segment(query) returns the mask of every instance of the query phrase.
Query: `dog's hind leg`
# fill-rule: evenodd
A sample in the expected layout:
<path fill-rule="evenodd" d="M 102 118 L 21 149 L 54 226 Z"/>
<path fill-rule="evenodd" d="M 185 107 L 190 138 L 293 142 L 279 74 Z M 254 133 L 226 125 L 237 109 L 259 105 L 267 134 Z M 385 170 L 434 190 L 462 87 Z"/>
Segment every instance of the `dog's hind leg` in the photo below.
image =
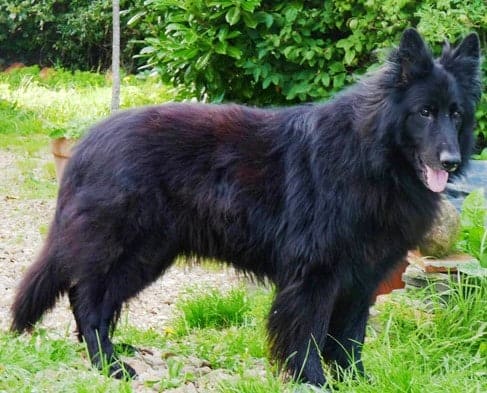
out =
<path fill-rule="evenodd" d="M 99 369 L 105 371 L 110 375 L 118 378 L 135 376 L 136 372 L 129 366 L 123 363 L 117 358 L 112 344 L 109 337 L 109 323 L 105 323 L 102 316 L 105 313 L 114 315 L 116 311 L 115 307 L 107 311 L 105 289 L 106 282 L 95 277 L 94 280 L 86 280 L 75 285 L 70 291 L 70 300 L 73 311 L 78 326 L 78 336 L 83 338 L 86 344 L 90 359 L 93 365 Z"/>
<path fill-rule="evenodd" d="M 82 336 L 80 324 L 80 319 L 78 315 L 78 311 L 75 305 L 79 296 L 78 293 L 78 289 L 77 285 L 75 285 L 70 288 L 68 292 L 68 296 L 72 311 L 75 319 L 76 325 L 76 329 L 77 337 L 80 342 L 82 341 Z"/>
<path fill-rule="evenodd" d="M 110 338 L 110 334 L 114 327 L 119 315 L 123 303 L 138 293 L 157 278 L 174 260 L 174 254 L 168 252 L 153 242 L 146 241 L 143 248 L 140 244 L 135 251 L 122 255 L 116 262 L 112 263 L 111 268 L 103 274 L 91 275 L 88 271 L 83 280 L 78 281 L 75 287 L 70 291 L 73 311 L 78 324 L 78 328 L 86 344 L 92 364 L 98 368 L 107 371 L 109 375 L 118 378 L 137 376 L 133 368 L 119 360 Z"/>

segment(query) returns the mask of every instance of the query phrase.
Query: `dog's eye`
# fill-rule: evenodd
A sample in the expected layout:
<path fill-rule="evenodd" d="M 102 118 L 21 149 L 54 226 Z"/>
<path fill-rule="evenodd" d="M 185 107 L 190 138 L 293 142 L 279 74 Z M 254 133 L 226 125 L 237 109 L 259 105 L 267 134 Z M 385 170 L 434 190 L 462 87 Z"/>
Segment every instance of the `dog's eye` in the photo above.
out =
<path fill-rule="evenodd" d="M 432 109 L 429 107 L 425 107 L 420 110 L 420 115 L 423 117 L 430 117 L 432 114 Z"/>
<path fill-rule="evenodd" d="M 457 110 L 455 110 L 451 112 L 451 115 L 450 115 L 453 120 L 460 120 L 462 116 L 462 114 Z"/>

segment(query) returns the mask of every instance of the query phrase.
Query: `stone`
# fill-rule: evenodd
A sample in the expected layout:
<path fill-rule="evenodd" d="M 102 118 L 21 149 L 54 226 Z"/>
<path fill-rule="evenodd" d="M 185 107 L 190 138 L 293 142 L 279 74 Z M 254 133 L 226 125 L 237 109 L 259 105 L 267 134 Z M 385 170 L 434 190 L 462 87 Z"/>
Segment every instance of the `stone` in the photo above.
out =
<path fill-rule="evenodd" d="M 458 237 L 460 229 L 460 216 L 454 205 L 445 198 L 441 199 L 440 211 L 431 228 L 422 241 L 419 247 L 419 249 L 422 255 L 426 256 L 439 258 L 449 254 L 451 251 Z"/>
<path fill-rule="evenodd" d="M 476 189 L 487 187 L 487 161 L 477 160 L 471 160 L 469 165 L 464 175 L 453 178 L 451 180 L 447 185 L 445 192 L 445 194 L 449 200 L 453 203 L 457 210 L 460 211 L 464 198 L 471 192 Z"/>
<path fill-rule="evenodd" d="M 456 254 L 452 255 L 449 255 L 445 257 L 437 259 L 423 259 L 424 271 L 427 273 L 453 273 L 458 271 L 461 266 L 468 264 L 475 263 L 476 259 L 471 256 L 467 254 Z"/>
<path fill-rule="evenodd" d="M 409 265 L 403 274 L 402 278 L 406 285 L 405 287 L 406 289 L 419 288 L 424 288 L 432 284 L 434 284 L 436 288 L 440 290 L 440 292 L 445 289 L 445 284 L 447 288 L 450 281 L 449 274 L 445 273 L 426 273 L 420 266 L 414 265 Z"/>
<path fill-rule="evenodd" d="M 189 383 L 183 385 L 176 388 L 168 389 L 163 390 L 168 393 L 197 393 L 198 391 L 194 383 L 189 382 Z"/>

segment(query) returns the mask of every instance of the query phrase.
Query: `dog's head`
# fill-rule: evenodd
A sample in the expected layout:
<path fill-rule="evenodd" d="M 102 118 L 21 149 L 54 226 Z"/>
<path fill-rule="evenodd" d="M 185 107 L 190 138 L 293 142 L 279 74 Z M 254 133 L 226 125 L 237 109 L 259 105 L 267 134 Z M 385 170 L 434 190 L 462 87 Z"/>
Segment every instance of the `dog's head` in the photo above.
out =
<path fill-rule="evenodd" d="M 408 28 L 403 34 L 399 47 L 391 56 L 390 61 L 394 65 L 395 88 L 395 105 L 399 105 L 404 116 L 398 143 L 408 161 L 428 189 L 435 192 L 441 192 L 445 187 L 450 173 L 459 172 L 468 160 L 473 142 L 474 112 L 481 95 L 480 78 L 480 46 L 478 36 L 474 33 L 467 36 L 454 49 L 445 43 L 441 57 L 435 59 L 416 30 Z"/>

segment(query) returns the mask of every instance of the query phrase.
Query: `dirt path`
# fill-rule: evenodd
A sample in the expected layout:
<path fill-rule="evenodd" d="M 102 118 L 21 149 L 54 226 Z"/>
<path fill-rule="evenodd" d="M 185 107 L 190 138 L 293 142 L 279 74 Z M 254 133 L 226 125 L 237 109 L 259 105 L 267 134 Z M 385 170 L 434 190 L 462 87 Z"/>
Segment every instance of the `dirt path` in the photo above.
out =
<path fill-rule="evenodd" d="M 23 273 L 32 262 L 39 251 L 53 213 L 55 205 L 55 200 L 41 200 L 23 199 L 17 195 L 18 184 L 21 180 L 21 173 L 16 168 L 16 159 L 12 152 L 0 150 L 0 264 L 1 268 L 0 279 L 0 330 L 8 329 L 10 318 L 10 308 L 16 287 Z M 199 286 L 204 288 L 216 287 L 223 289 L 236 285 L 239 279 L 231 268 L 214 269 L 214 268 L 174 266 L 163 277 L 147 288 L 127 305 L 121 318 L 130 324 L 142 329 L 152 328 L 162 331 L 173 314 L 175 301 L 182 292 L 189 287 Z M 166 366 L 157 348 L 129 362 L 139 371 L 140 379 L 133 384 L 136 391 L 145 391 L 144 380 L 158 380 L 164 374 Z M 46 314 L 40 325 L 62 335 L 67 331 L 74 332 L 74 320 L 70 311 L 66 297 L 63 297 L 52 311 Z M 188 367 L 195 369 L 201 374 L 210 374 L 218 370 L 211 370 L 201 361 L 196 358 L 188 358 Z M 190 384 L 174 391 L 185 392 L 208 391 L 205 389 L 201 390 L 197 385 Z M 46 151 L 45 156 L 40 157 L 41 161 L 51 159 Z"/>

